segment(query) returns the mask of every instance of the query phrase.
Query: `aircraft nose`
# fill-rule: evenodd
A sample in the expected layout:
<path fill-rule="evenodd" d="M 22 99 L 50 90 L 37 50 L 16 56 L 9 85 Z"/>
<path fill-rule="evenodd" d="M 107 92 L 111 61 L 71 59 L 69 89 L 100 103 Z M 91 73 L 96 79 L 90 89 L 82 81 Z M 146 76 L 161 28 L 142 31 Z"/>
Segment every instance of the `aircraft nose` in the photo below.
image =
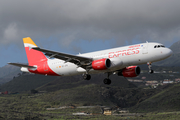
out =
<path fill-rule="evenodd" d="M 167 53 L 168 57 L 172 55 L 173 53 L 171 49 L 167 48 Z"/>

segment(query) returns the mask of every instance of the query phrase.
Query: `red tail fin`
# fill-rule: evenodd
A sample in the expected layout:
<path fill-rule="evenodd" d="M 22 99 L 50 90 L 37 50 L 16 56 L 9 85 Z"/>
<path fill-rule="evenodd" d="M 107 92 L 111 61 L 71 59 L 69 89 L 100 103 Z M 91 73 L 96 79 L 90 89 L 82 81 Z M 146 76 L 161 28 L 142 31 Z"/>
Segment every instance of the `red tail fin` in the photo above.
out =
<path fill-rule="evenodd" d="M 23 38 L 24 45 L 27 56 L 28 62 L 30 66 L 37 65 L 41 62 L 46 61 L 47 61 L 47 58 L 46 57 L 42 52 L 32 49 L 34 47 L 38 47 L 33 41 L 30 37 L 26 37 L 28 38 Z"/>

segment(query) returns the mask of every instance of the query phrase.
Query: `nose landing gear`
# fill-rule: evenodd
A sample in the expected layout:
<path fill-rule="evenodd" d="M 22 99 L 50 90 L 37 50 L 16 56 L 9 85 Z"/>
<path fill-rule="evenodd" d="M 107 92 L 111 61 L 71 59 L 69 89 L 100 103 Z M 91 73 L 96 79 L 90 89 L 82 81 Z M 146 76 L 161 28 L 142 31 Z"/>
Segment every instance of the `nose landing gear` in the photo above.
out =
<path fill-rule="evenodd" d="M 151 62 L 149 62 L 147 63 L 149 70 L 150 75 L 151 74 L 155 72 L 153 71 L 152 68 Z"/>

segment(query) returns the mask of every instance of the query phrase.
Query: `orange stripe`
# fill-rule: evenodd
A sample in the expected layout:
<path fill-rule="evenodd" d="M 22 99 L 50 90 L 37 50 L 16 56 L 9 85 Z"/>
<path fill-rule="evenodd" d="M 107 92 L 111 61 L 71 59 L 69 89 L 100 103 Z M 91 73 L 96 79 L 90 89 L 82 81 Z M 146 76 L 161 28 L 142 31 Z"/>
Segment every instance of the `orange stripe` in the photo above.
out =
<path fill-rule="evenodd" d="M 23 38 L 23 42 L 26 43 L 31 44 L 35 46 L 37 46 L 30 37 L 25 37 L 27 38 Z"/>

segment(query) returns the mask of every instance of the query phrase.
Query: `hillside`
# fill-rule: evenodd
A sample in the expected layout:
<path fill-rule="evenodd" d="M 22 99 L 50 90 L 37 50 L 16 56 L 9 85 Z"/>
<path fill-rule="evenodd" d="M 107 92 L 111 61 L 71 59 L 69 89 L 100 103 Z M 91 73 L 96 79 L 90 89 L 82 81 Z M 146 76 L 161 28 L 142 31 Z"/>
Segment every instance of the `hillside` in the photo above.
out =
<path fill-rule="evenodd" d="M 12 80 L 0 86 L 0 90 L 2 91 L 19 92 L 25 91 L 29 91 L 32 89 L 36 89 L 40 91 L 46 91 L 50 92 L 55 91 L 62 89 L 68 89 L 77 87 L 83 85 L 87 85 L 94 84 L 99 85 L 105 87 L 111 87 L 113 86 L 127 88 L 132 88 L 136 87 L 135 85 L 127 81 L 127 78 L 122 77 L 115 75 L 111 75 L 110 78 L 112 80 L 112 84 L 110 85 L 104 85 L 103 80 L 103 79 L 107 77 L 106 74 L 98 74 L 92 75 L 92 79 L 88 81 L 84 80 L 83 80 L 81 75 L 73 76 L 57 77 L 59 76 L 49 76 L 30 74 L 25 74 L 9 79 Z M 146 73 L 142 73 L 137 77 L 133 79 L 140 79 L 145 76 L 147 79 L 148 80 L 157 80 L 172 79 L 179 78 L 180 76 L 179 74 L 175 74 L 172 76 L 171 77 L 171 73 L 163 74 L 149 74 L 147 65 L 143 65 L 139 67 L 141 67 L 143 71 L 146 71 Z M 173 71 L 180 72 L 180 68 L 178 67 L 165 67 L 153 66 L 153 69 L 156 71 L 167 71 L 171 70 Z"/>
<path fill-rule="evenodd" d="M 174 53 L 173 55 L 166 59 L 152 64 L 159 66 L 167 66 L 178 67 L 176 66 L 180 67 L 180 53 Z"/>
<path fill-rule="evenodd" d="M 17 75 L 19 72 L 19 70 L 15 70 L 13 74 L 7 75 L 2 79 L 2 77 L 0 80 L 5 80 L 7 77 L 9 82 L 5 81 L 3 81 L 4 83 L 7 82 L 7 83 L 0 86 L 0 90 L 3 91 L 7 91 L 5 90 L 18 92 L 23 91 L 28 91 L 32 89 L 37 89 L 41 91 L 55 91 L 61 89 L 65 89 L 70 88 L 77 87 L 80 85 L 96 84 L 99 85 L 104 86 L 108 86 L 110 85 L 104 85 L 103 80 L 103 79 L 107 77 L 106 74 L 98 74 L 92 75 L 92 79 L 89 81 L 82 80 L 82 76 L 81 75 L 73 76 L 58 77 L 39 75 L 35 75 L 31 74 L 27 75 Z M 148 74 L 148 69 L 147 65 L 140 65 L 142 71 L 146 71 L 146 73 L 142 73 L 137 77 L 133 79 L 140 79 L 145 76 L 147 79 L 148 80 L 155 80 L 172 79 L 179 78 L 180 76 L 179 74 L 174 74 L 173 76 L 169 76 L 172 74 Z M 127 78 L 122 77 L 115 75 L 111 75 L 110 78 L 112 80 L 112 84 L 110 86 L 115 86 L 127 88 L 134 87 L 134 85 L 126 80 Z M 169 70 L 173 71 L 180 72 L 180 67 L 165 67 L 157 66 L 153 65 L 153 70 L 158 71 L 169 71 Z M 15 74 L 17 76 L 14 78 Z"/>
<path fill-rule="evenodd" d="M 105 74 L 92 75 L 92 80 L 88 81 L 83 80 L 81 75 L 73 76 L 60 77 L 54 76 L 47 76 L 41 75 L 30 74 L 26 75 L 23 75 L 16 77 L 12 80 L 0 86 L 0 90 L 2 91 L 19 92 L 25 91 L 29 91 L 32 89 L 36 89 L 42 91 L 49 91 L 47 92 L 56 91 L 62 89 L 67 89 L 77 87 L 82 85 L 95 84 L 104 86 L 108 86 L 110 85 L 104 85 L 103 80 L 106 76 Z M 127 88 L 135 87 L 136 86 L 129 82 L 123 77 L 118 77 L 117 75 L 109 77 L 112 79 L 112 83 L 110 86 L 117 86 Z"/>
<path fill-rule="evenodd" d="M 91 80 L 87 81 L 88 80 L 83 80 L 81 75 L 73 76 L 59 77 L 55 80 L 38 88 L 37 89 L 37 90 L 44 91 L 56 91 L 61 89 L 65 89 L 74 88 L 79 86 L 86 85 L 94 84 L 106 87 L 110 87 L 114 86 L 127 88 L 131 88 L 136 87 L 135 85 L 130 82 L 128 82 L 126 78 L 117 76 L 118 75 L 114 75 L 110 76 L 110 78 L 112 81 L 111 85 L 105 85 L 103 82 L 104 78 L 106 78 L 106 75 L 104 74 L 95 74 L 97 75 L 92 75 L 92 76 Z"/>
<path fill-rule="evenodd" d="M 12 79 L 14 76 L 18 76 L 18 73 L 21 73 L 20 68 L 15 66 L 10 65 L 6 65 L 2 67 L 0 67 L 0 84 L 3 84 L 11 80 L 12 80 Z"/>
<path fill-rule="evenodd" d="M 12 74 L 12 73 L 17 72 L 17 73 L 20 72 L 20 70 L 19 67 L 13 66 L 12 65 L 5 65 L 6 66 L 0 67 L 0 78 L 5 77 L 6 76 L 9 75 L 9 77 L 12 77 L 12 75 L 10 76 L 10 74 Z M 14 75 L 14 74 L 13 74 Z"/>
<path fill-rule="evenodd" d="M 112 110 L 116 112 L 111 115 L 102 115 L 102 110 L 103 109 L 99 108 L 104 106 L 100 106 L 99 102 L 104 104 L 110 105 L 114 105 L 113 109 L 116 109 L 117 107 L 114 101 L 112 101 L 113 99 L 110 101 L 108 97 L 104 97 L 104 96 L 108 96 L 107 92 L 101 94 L 101 91 L 107 90 L 103 88 L 101 89 L 94 85 L 89 85 L 81 88 L 79 89 L 86 91 L 90 89 L 91 90 L 95 89 L 96 90 L 101 90 L 97 92 L 96 93 L 97 98 L 94 98 L 95 94 L 91 92 L 82 97 L 81 94 L 84 91 L 78 92 L 80 93 L 76 95 L 75 91 L 79 88 L 75 89 L 73 89 L 74 91 L 64 92 L 67 93 L 73 94 L 79 99 L 73 99 L 76 97 L 73 97 L 71 102 L 71 96 L 68 97 L 69 94 L 67 94 L 65 97 L 62 90 L 61 92 L 63 96 L 62 97 L 59 91 L 55 92 L 40 94 L 27 94 L 5 95 L 1 95 L 0 98 L 0 119 L 5 120 L 55 120 L 68 119 L 72 120 L 73 119 L 78 120 L 76 119 L 87 120 L 85 119 L 92 120 L 126 120 L 124 119 L 133 120 L 170 120 L 168 119 L 178 120 L 180 117 L 180 112 L 178 111 L 169 112 L 139 113 L 118 113 L 118 111 L 114 110 Z M 121 104 L 125 103 L 123 98 L 125 98 L 123 94 L 128 94 L 129 96 L 131 92 L 124 92 L 127 90 L 119 89 L 122 94 L 117 101 L 117 103 Z M 138 98 L 141 103 L 141 99 L 140 94 L 138 95 L 131 94 L 136 97 L 135 101 L 131 101 L 132 104 L 133 103 L 139 104 L 137 103 Z M 61 107 L 61 108 L 65 107 L 64 105 L 72 106 L 69 108 L 54 110 L 47 110 L 47 108 L 56 108 L 54 109 Z M 82 113 L 82 111 L 86 113 L 91 113 L 87 115 L 72 115 L 75 113 Z M 87 102 L 87 101 L 92 102 L 94 106 L 86 106 L 87 105 L 92 105 Z M 141 92 L 142 95 L 147 96 L 145 92 Z M 85 106 L 83 106 L 79 106 L 79 109 L 77 105 L 82 105 L 81 104 Z M 55 95 L 58 97 L 54 98 L 54 96 Z M 56 99 L 60 100 L 61 101 L 57 101 Z M 132 89 L 132 94 L 134 90 Z M 81 100 L 86 100 L 84 101 L 79 101 Z M 89 107 L 93 107 L 94 108 L 89 108 Z M 102 101 L 98 100 L 102 99 Z M 71 107 L 74 106 L 75 104 L 75 107 Z M 64 100 L 62 99 L 65 98 Z M 97 106 L 95 105 L 98 104 Z"/>
<path fill-rule="evenodd" d="M 180 53 L 180 41 L 175 42 L 172 46 L 171 44 L 170 49 L 174 52 L 172 53 L 176 54 Z"/>
<path fill-rule="evenodd" d="M 140 113 L 143 105 L 144 106 L 148 106 L 143 102 L 147 100 L 157 101 L 157 104 L 160 104 L 161 101 L 154 99 L 153 96 L 157 96 L 159 94 L 163 94 L 160 96 L 164 96 L 165 92 L 161 93 L 161 91 L 165 88 L 151 89 L 146 89 L 138 88 L 128 81 L 122 77 L 114 76 L 111 77 L 112 81 L 112 85 L 104 85 L 102 82 L 102 78 L 104 78 L 104 74 L 100 74 L 98 75 L 94 75 L 92 76 L 92 80 L 88 81 L 85 81 L 79 78 L 82 76 L 57 77 L 38 75 L 22 75 L 15 78 L 11 81 L 1 86 L 0 89 L 4 91 L 7 90 L 10 92 L 18 92 L 29 91 L 33 89 L 35 89 L 39 91 L 47 91 L 47 93 L 42 96 L 38 97 L 47 104 L 47 102 L 53 106 L 61 106 L 73 104 L 80 106 L 83 105 L 100 105 L 113 106 L 117 106 L 121 108 L 127 108 L 132 107 L 136 105 L 140 105 L 136 108 L 132 109 L 132 111 L 137 109 Z M 166 87 L 167 91 L 179 90 L 175 88 L 173 89 L 168 89 L 169 86 Z M 171 92 L 170 94 L 166 94 L 167 98 L 172 96 L 168 95 L 173 95 Z M 148 104 L 150 108 L 153 107 L 153 104 L 146 103 Z M 174 99 L 177 100 L 176 97 L 173 96 Z M 160 98 L 159 96 L 156 98 Z M 142 102 L 142 106 L 141 105 Z"/>
<path fill-rule="evenodd" d="M 18 92 L 29 91 L 45 84 L 54 80 L 55 79 L 57 78 L 52 76 L 48 76 L 38 75 L 29 74 L 27 75 L 21 75 L 16 77 L 10 81 L 0 86 L 0 91 Z"/>
<path fill-rule="evenodd" d="M 180 57 L 180 41 L 177 42 L 175 42 L 171 47 L 170 45 L 170 49 L 173 51 L 173 55 L 166 59 L 165 60 L 154 63 L 154 65 L 163 66 L 179 66 L 180 68 L 180 59 L 179 61 Z"/>
<path fill-rule="evenodd" d="M 155 94 L 152 96 L 131 108 L 131 112 L 153 112 L 158 111 L 156 112 L 173 111 L 180 111 L 180 101 L 179 103 L 180 97 L 180 83 L 178 84 L 171 85 L 159 92 L 160 93 Z"/>
<path fill-rule="evenodd" d="M 87 85 L 83 85 L 76 87 L 68 89 L 61 89 L 57 91 L 54 92 L 50 92 L 40 97 L 44 102 L 49 102 L 53 105 L 61 106 L 73 104 L 73 105 L 80 106 L 98 105 L 113 106 L 117 106 L 122 108 L 126 108 L 131 107 L 144 100 L 148 98 L 156 93 L 156 90 L 151 89 L 143 90 L 136 88 L 125 88 L 113 86 L 107 87 L 99 85 L 94 84 L 91 84 Z"/>
<path fill-rule="evenodd" d="M 161 86 L 156 89 L 149 89 L 137 88 L 136 86 L 129 82 L 123 77 L 119 77 L 116 75 L 109 77 L 113 80 L 111 85 L 104 85 L 102 81 L 107 75 L 103 74 L 92 75 L 92 79 L 89 81 L 82 80 L 82 76 L 80 75 L 76 76 L 60 77 L 46 76 L 40 75 L 24 74 L 16 77 L 11 81 L 7 82 L 7 83 L 0 86 L 0 91 L 18 92 L 29 93 L 30 90 L 35 89 L 39 91 L 46 91 L 46 93 L 35 96 L 34 101 L 38 100 L 42 106 L 38 108 L 40 108 L 44 111 L 46 107 L 55 107 L 71 105 L 80 106 L 99 105 L 115 107 L 124 108 L 128 109 L 132 112 L 153 112 L 175 111 L 180 110 L 180 106 L 179 102 L 180 98 L 179 96 L 180 92 L 180 84 L 174 84 L 163 86 Z M 168 70 L 170 67 L 157 67 L 157 69 L 161 69 Z M 154 74 L 153 78 L 155 79 L 158 74 Z M 22 105 L 17 107 L 22 110 Z M 36 102 L 32 104 L 40 104 Z M 33 109 L 36 109 L 35 105 Z"/>

